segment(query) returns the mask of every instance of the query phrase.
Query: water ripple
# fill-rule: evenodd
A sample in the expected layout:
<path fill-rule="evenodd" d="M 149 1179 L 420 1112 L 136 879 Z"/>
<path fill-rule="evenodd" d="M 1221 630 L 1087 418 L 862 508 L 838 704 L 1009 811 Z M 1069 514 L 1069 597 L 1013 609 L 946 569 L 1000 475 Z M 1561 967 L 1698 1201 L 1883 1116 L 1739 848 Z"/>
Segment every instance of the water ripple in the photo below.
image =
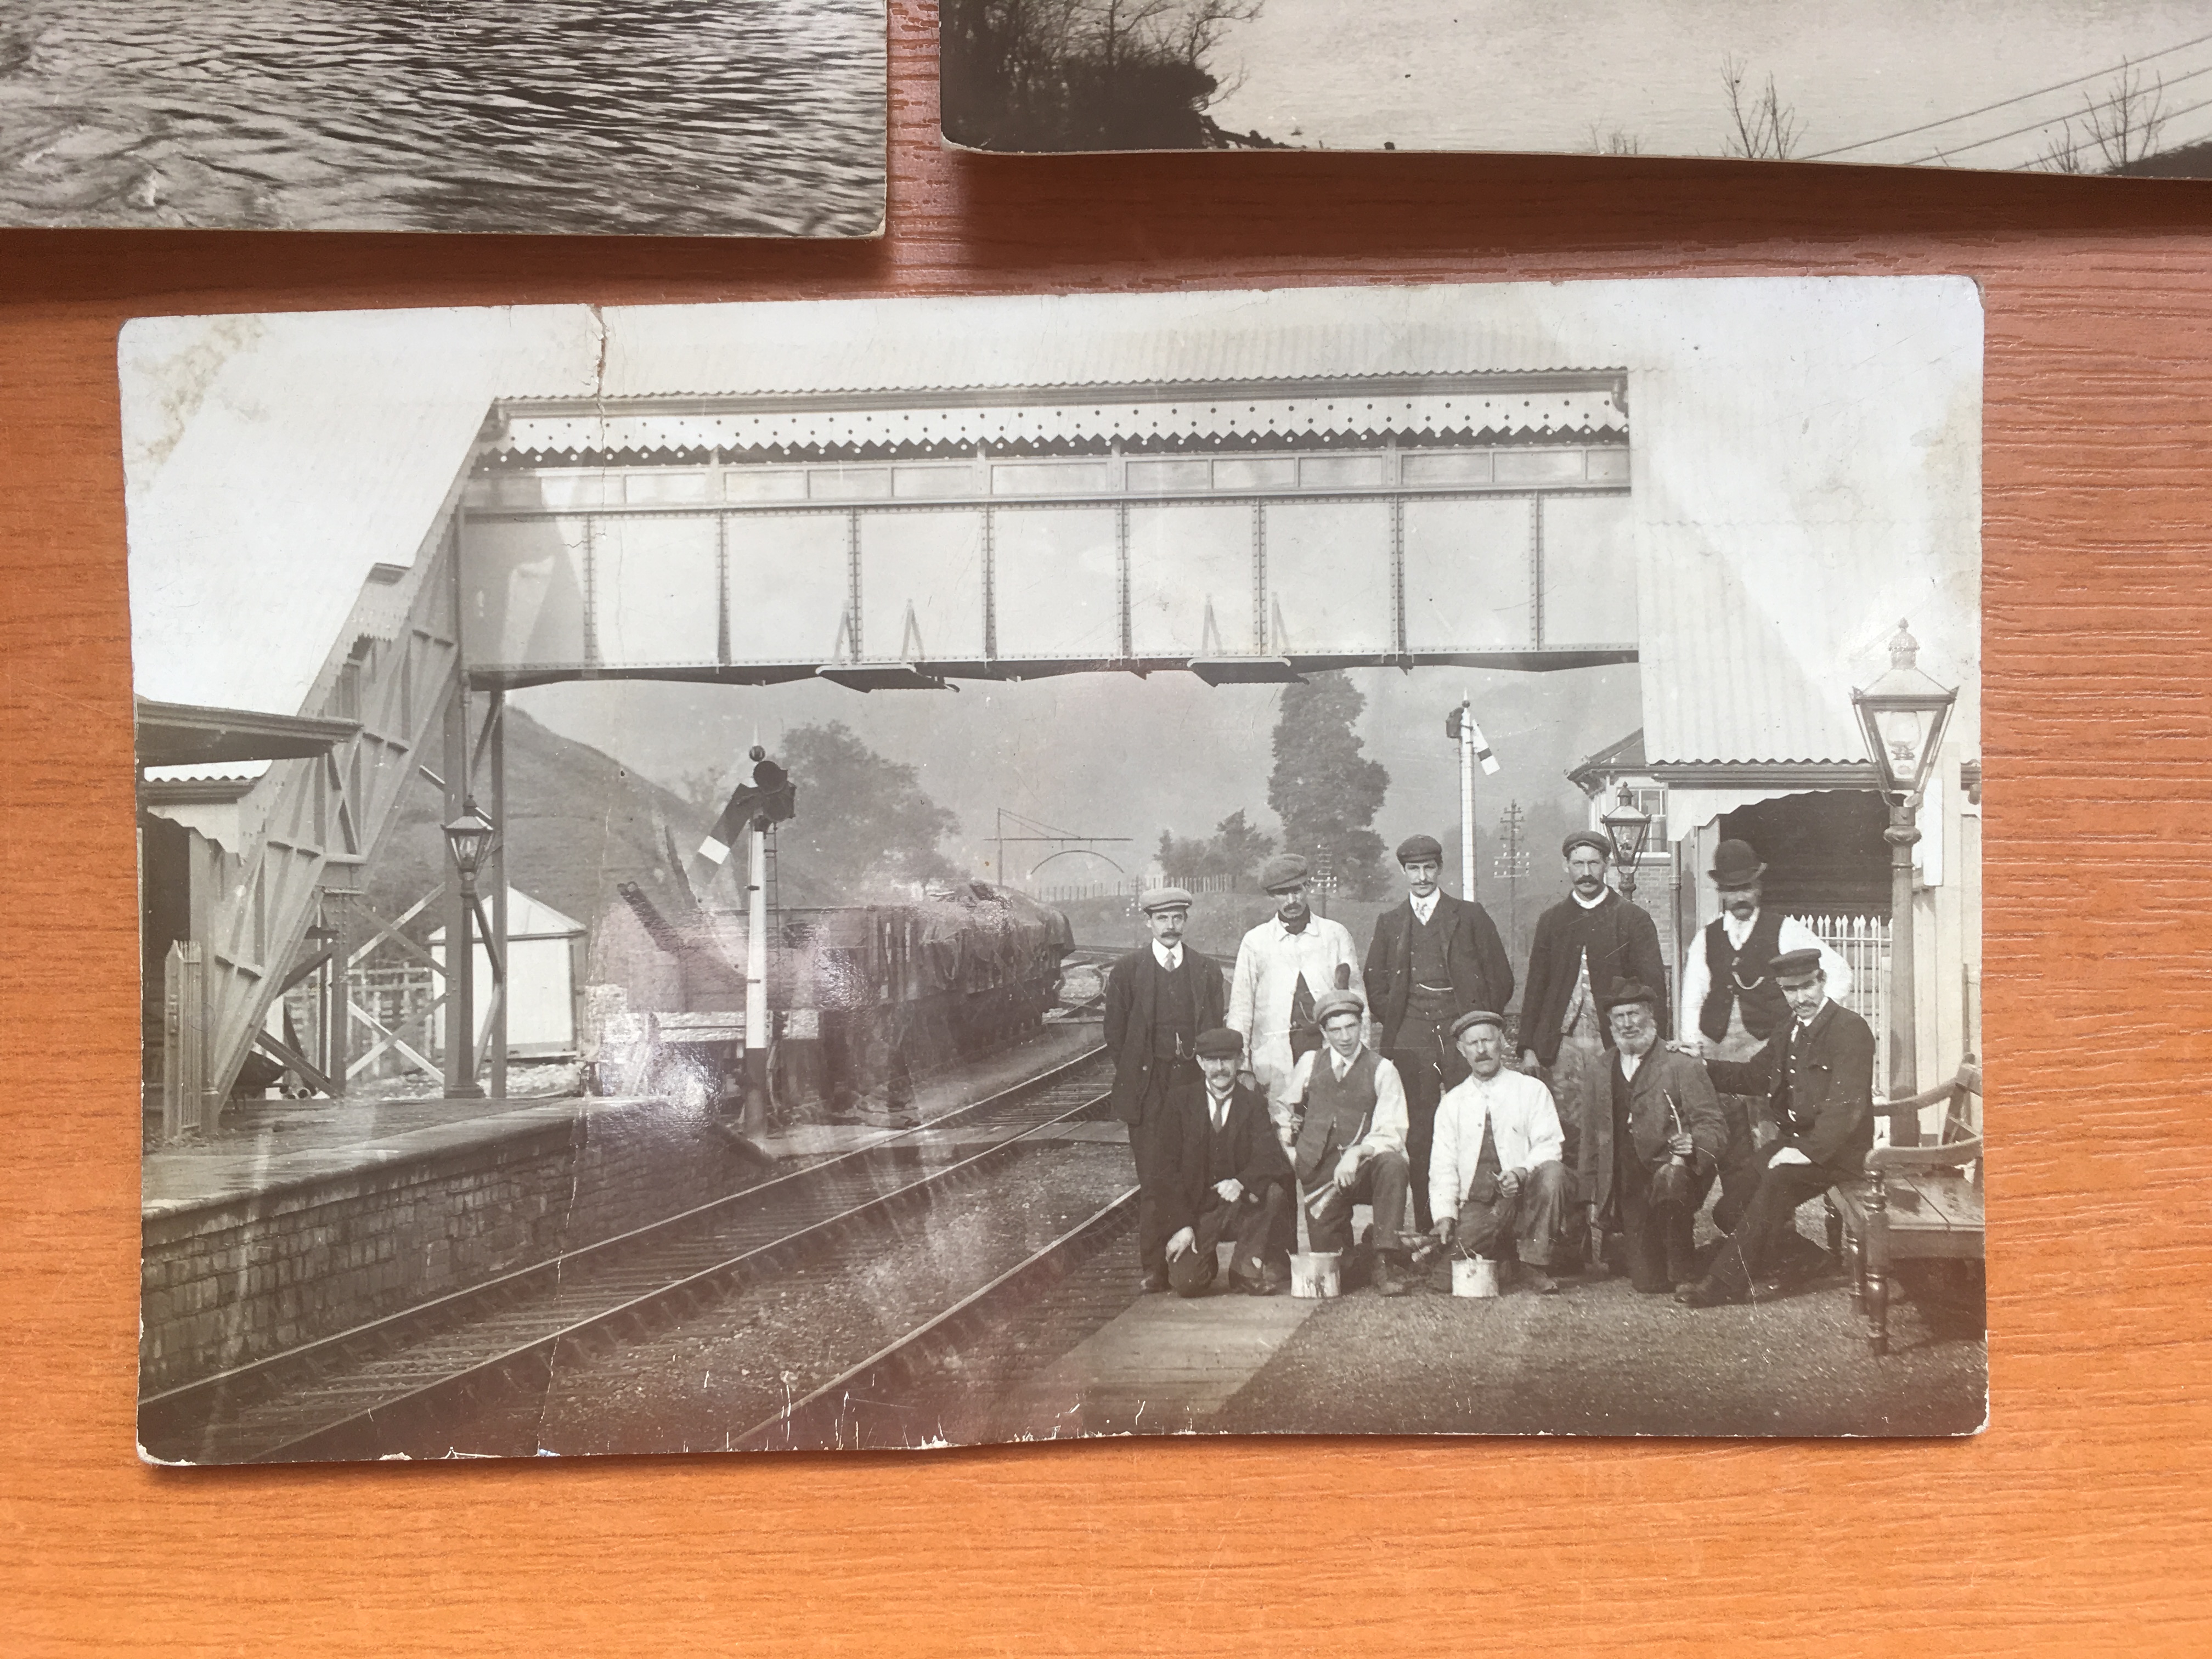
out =
<path fill-rule="evenodd" d="M 0 222 L 39 226 L 158 226 L 708 234 L 869 234 L 878 227 L 884 192 L 885 19 L 879 0 L 0 0 Z"/>

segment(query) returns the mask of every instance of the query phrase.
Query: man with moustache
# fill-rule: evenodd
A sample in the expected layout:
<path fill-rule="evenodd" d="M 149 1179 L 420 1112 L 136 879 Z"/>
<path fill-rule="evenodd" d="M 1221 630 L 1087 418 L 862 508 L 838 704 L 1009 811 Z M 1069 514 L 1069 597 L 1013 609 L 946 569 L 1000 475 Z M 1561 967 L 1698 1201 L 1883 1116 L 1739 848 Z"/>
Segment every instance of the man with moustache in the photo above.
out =
<path fill-rule="evenodd" d="M 1193 897 L 1186 890 L 1170 885 L 1149 893 L 1139 902 L 1152 937 L 1150 942 L 1119 958 L 1109 972 L 1104 997 L 1104 1041 L 1116 1068 L 1110 1103 L 1115 1115 L 1127 1125 L 1139 1186 L 1139 1246 L 1145 1291 L 1169 1289 L 1167 1243 L 1173 1228 L 1161 1199 L 1170 1188 L 1181 1144 L 1180 1113 L 1170 1098 L 1178 1086 L 1200 1081 L 1195 1045 L 1199 1035 L 1223 1024 L 1224 1005 L 1221 975 L 1216 963 L 1182 945 Z"/>
<path fill-rule="evenodd" d="M 1545 1075 L 1558 1106 L 1567 1168 L 1581 1170 L 1580 1144 L 1587 1126 L 1609 1108 L 1610 1033 L 1599 1004 L 1599 992 L 1619 980 L 1636 980 L 1654 989 L 1659 1027 L 1668 1029 L 1664 966 L 1654 921 L 1644 909 L 1623 899 L 1606 881 L 1612 848 L 1606 836 L 1584 829 L 1567 835 L 1562 848 L 1571 892 L 1540 916 L 1533 939 L 1520 1024 L 1523 1065 Z M 1603 1194 L 1577 1190 L 1575 1200 L 1594 1205 Z"/>
<path fill-rule="evenodd" d="M 1748 1062 L 1705 1061 L 1712 1082 L 1721 1091 L 1758 1097 L 1780 1138 L 1762 1158 L 1757 1186 L 1737 1226 L 1723 1244 L 1705 1279 L 1677 1293 L 1677 1300 L 1694 1308 L 1750 1300 L 1757 1285 L 1778 1267 L 1801 1204 L 1861 1175 L 1873 1133 L 1872 1094 L 1875 1044 L 1869 1026 L 1857 1014 L 1829 1000 L 1819 951 L 1803 949 L 1774 957 L 1768 969 L 1786 1000 L 1790 1017 Z"/>
<path fill-rule="evenodd" d="M 1623 1237 L 1626 1268 L 1634 1291 L 1650 1295 L 1686 1286 L 1697 1279 L 1693 1257 L 1693 1220 L 1711 1186 L 1728 1135 L 1712 1084 L 1700 1062 L 1661 1044 L 1657 993 L 1638 981 L 1617 981 L 1608 992 L 1607 1014 L 1614 1047 L 1609 1077 L 1609 1109 L 1587 1125 L 1582 1143 L 1583 1189 L 1595 1194 L 1598 1225 Z"/>
<path fill-rule="evenodd" d="M 1551 1093 L 1539 1079 L 1505 1067 L 1506 1045 L 1503 1018 L 1493 1012 L 1474 1009 L 1456 1018 L 1450 1033 L 1468 1074 L 1443 1097 L 1437 1116 L 1429 1180 L 1435 1237 L 1446 1247 L 1457 1243 L 1462 1255 L 1518 1261 L 1513 1277 L 1522 1288 L 1543 1295 L 1557 1294 L 1559 1286 L 1549 1273 L 1567 1194 L 1560 1126 Z"/>
<path fill-rule="evenodd" d="M 1232 976 L 1225 1024 L 1245 1039 L 1249 1074 L 1267 1095 L 1279 1127 L 1284 1123 L 1292 1074 L 1301 1057 L 1323 1046 L 1315 1009 L 1326 993 L 1352 988 L 1358 966 L 1350 934 L 1340 923 L 1312 915 L 1308 901 L 1308 864 L 1303 857 L 1284 854 L 1270 858 L 1261 868 L 1261 884 L 1275 903 L 1276 915 L 1248 932 L 1241 942 Z M 1364 1013 L 1363 999 L 1354 991 L 1352 1006 Z"/>
<path fill-rule="evenodd" d="M 1852 979 L 1844 961 L 1798 921 L 1763 907 L 1761 879 L 1766 868 L 1748 842 L 1729 838 L 1718 844 L 1709 875 L 1717 886 L 1722 914 L 1705 927 L 1684 964 L 1679 1037 L 1708 1059 L 1735 1062 L 1748 1060 L 1790 1018 L 1787 1001 L 1765 966 L 1780 954 L 1807 950 L 1819 952 L 1830 999 L 1847 997 Z M 1713 1217 L 1723 1231 L 1733 1229 L 1759 1180 L 1754 1129 L 1756 1102 L 1731 1093 L 1719 1098 L 1729 1135 L 1720 1168 L 1722 1194 Z"/>
<path fill-rule="evenodd" d="M 1273 1236 L 1287 1212 L 1291 1169 L 1261 1094 L 1239 1081 L 1243 1042 L 1232 1030 L 1215 1029 L 1200 1034 L 1195 1048 L 1203 1085 L 1178 1085 L 1173 1098 L 1181 1133 L 1170 1188 L 1162 1196 L 1171 1232 L 1165 1245 L 1170 1287 L 1181 1297 L 1195 1297 L 1212 1286 L 1218 1271 L 1217 1246 L 1225 1237 L 1233 1243 L 1228 1286 L 1246 1294 L 1269 1295 L 1281 1290 L 1285 1275 L 1268 1261 Z"/>
<path fill-rule="evenodd" d="M 1395 1066 L 1406 1093 L 1408 1119 L 1407 1149 L 1415 1230 L 1426 1234 L 1433 1225 L 1427 1184 L 1433 1124 L 1440 1095 L 1467 1073 L 1449 1032 L 1453 1021 L 1469 1010 L 1504 1008 L 1510 1001 L 1516 981 L 1493 919 L 1479 902 L 1443 893 L 1439 885 L 1443 848 L 1435 838 L 1420 834 L 1401 842 L 1396 854 L 1408 885 L 1408 900 L 1380 915 L 1365 958 L 1364 982 L 1376 1049 Z"/>

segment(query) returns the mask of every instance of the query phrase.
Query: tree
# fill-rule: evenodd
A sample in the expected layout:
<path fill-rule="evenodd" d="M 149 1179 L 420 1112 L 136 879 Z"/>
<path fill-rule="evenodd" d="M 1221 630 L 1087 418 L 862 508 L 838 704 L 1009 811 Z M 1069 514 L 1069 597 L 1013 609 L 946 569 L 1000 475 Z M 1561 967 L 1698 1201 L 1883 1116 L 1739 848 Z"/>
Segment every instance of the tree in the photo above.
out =
<path fill-rule="evenodd" d="M 1232 886 L 1250 875 L 1257 863 L 1274 850 L 1274 839 L 1250 825 L 1242 807 L 1221 821 L 1211 838 L 1178 838 L 1170 830 L 1163 830 L 1157 856 L 1168 881 L 1183 883 L 1209 877 L 1226 877 Z"/>
<path fill-rule="evenodd" d="M 957 818 L 920 789 L 916 767 L 889 759 L 867 748 L 842 721 L 797 727 L 787 732 L 781 758 L 798 787 L 798 816 L 779 830 L 779 857 L 818 884 L 845 890 L 960 873 L 938 850 L 939 842 L 958 828 Z"/>
<path fill-rule="evenodd" d="M 1223 133 L 1203 111 L 1226 90 L 1209 65 L 1228 26 L 1256 17 L 1261 0 L 945 0 L 940 9 L 940 77 L 945 133 L 955 142 L 984 149 L 1212 149 L 1239 142 Z"/>
<path fill-rule="evenodd" d="M 1747 100 L 1745 89 L 1745 67 L 1741 60 L 1732 56 L 1724 58 L 1723 68 L 1732 128 L 1725 141 L 1725 154 L 1751 159 L 1790 159 L 1800 133 L 1793 107 L 1780 105 L 1775 80 L 1770 72 L 1763 90 Z"/>
<path fill-rule="evenodd" d="M 2082 118 L 2087 134 L 2087 142 L 2077 137 L 2070 119 L 2062 123 L 2059 137 L 2047 142 L 2041 155 L 2032 165 L 2042 170 L 2066 173 L 2122 173 L 2157 152 L 2165 123 L 2162 77 L 2154 76 L 2147 88 L 2138 70 L 2125 64 L 2100 100 L 2084 94 Z M 2104 166 L 2093 167 L 2089 147 L 2094 146 Z"/>
<path fill-rule="evenodd" d="M 1285 850 L 1304 854 L 1318 866 L 1324 854 L 1340 883 L 1363 897 L 1389 890 L 1382 839 L 1370 828 L 1384 799 L 1389 781 L 1387 768 L 1362 756 L 1362 742 L 1353 728 L 1367 702 L 1341 670 L 1313 675 L 1303 684 L 1285 688 L 1273 737 L 1274 763 L 1267 800 L 1283 822 Z"/>

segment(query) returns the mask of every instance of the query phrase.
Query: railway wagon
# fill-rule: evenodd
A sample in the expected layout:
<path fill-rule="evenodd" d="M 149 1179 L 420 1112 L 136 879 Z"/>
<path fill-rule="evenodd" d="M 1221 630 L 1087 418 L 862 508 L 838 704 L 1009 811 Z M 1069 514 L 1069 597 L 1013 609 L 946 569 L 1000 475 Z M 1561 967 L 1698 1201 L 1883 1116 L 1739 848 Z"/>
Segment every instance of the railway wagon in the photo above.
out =
<path fill-rule="evenodd" d="M 1072 930 L 1063 913 L 988 883 L 932 884 L 917 901 L 890 904 L 783 908 L 771 915 L 768 969 L 770 1112 L 784 1121 L 902 1108 L 919 1077 L 1033 1031 L 1056 1001 Z M 741 912 L 708 909 L 672 925 L 642 892 L 626 884 L 622 895 L 675 972 L 641 975 L 639 987 L 594 986 L 587 999 L 586 1060 L 592 1086 L 603 1092 L 667 1094 L 703 1104 L 725 1100 L 742 1086 L 746 1002 L 746 921 Z"/>

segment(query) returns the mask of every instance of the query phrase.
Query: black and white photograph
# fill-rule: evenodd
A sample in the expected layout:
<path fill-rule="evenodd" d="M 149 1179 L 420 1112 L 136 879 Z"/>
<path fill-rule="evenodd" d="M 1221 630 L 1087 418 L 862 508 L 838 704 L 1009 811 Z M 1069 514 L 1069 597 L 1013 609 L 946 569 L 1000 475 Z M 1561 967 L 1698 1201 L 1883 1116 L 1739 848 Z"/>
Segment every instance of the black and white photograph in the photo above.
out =
<path fill-rule="evenodd" d="M 885 205 L 887 64 L 884 0 L 562 0 L 556 5 L 480 0 L 0 0 L 0 225 L 49 228 L 267 229 L 851 238 L 880 235 Z"/>
<path fill-rule="evenodd" d="M 955 145 L 1006 151 L 1269 149 L 1528 152 L 1613 156 L 1714 157 L 2135 177 L 2212 177 L 2212 15 L 2193 0 L 2106 0 L 2063 6 L 2036 0 L 1844 0 L 1819 7 L 1763 0 L 1632 0 L 1601 6 L 1562 0 L 1367 0 L 1352 14 L 1328 0 L 941 0 L 943 131 Z"/>
<path fill-rule="evenodd" d="M 139 319 L 120 339 L 144 978 L 139 1453 L 161 1464 L 942 1447 L 1146 1434 L 1958 1437 L 1987 1424 L 1981 1008 L 1981 298 L 1963 276 L 1590 282 Z"/>

